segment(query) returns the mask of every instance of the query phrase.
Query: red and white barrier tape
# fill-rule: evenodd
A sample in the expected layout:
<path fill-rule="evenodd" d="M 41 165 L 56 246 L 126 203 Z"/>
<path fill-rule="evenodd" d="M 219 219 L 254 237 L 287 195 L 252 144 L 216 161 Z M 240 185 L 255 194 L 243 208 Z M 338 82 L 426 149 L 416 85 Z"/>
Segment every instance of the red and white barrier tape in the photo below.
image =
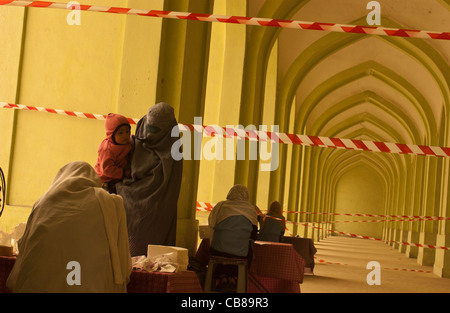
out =
<path fill-rule="evenodd" d="M 287 211 L 283 211 L 284 213 L 301 214 L 323 215 L 344 216 L 372 217 L 391 218 L 400 218 L 408 220 L 450 220 L 450 217 L 428 216 L 417 216 L 395 215 L 379 215 L 371 214 L 349 213 L 339 213 L 317 212 L 305 212 Z M 205 202 L 201 202 L 197 201 L 196 205 L 197 207 L 197 211 L 211 211 L 214 206 L 213 204 Z M 402 221 L 400 220 L 391 220 L 394 221 Z M 381 220 L 383 221 L 391 221 L 389 220 Z M 354 222 L 359 222 L 358 220 Z"/>
<path fill-rule="evenodd" d="M 241 139 L 259 141 L 270 141 L 274 143 L 278 143 L 329 148 L 364 151 L 427 156 L 444 157 L 450 157 L 450 148 L 397 143 L 381 142 L 364 140 L 332 138 L 317 136 L 300 135 L 261 131 L 238 129 L 226 127 L 183 124 L 179 124 L 180 131 L 188 131 L 201 132 L 206 136 L 212 136 L 221 135 L 227 138 L 235 137 Z M 0 102 L 0 108 L 5 108 L 21 110 L 36 111 L 78 117 L 101 120 L 105 119 L 106 115 L 77 112 L 24 105 L 4 102 Z M 132 118 L 128 118 L 131 124 L 136 124 L 139 119 Z"/>
<path fill-rule="evenodd" d="M 428 216 L 418 216 L 396 215 L 378 215 L 372 214 L 350 213 L 342 213 L 320 212 L 303 212 L 289 211 L 285 211 L 283 212 L 294 214 L 320 215 L 346 216 L 370 217 L 392 218 L 396 218 L 417 219 L 438 220 L 450 220 L 450 217 Z"/>
<path fill-rule="evenodd" d="M 345 236 L 356 238 L 372 240 L 391 243 L 404 245 L 413 246 L 421 248 L 437 249 L 442 250 L 450 250 L 450 248 L 448 247 L 431 245 L 416 243 L 404 242 L 393 240 L 385 240 L 368 236 L 355 234 L 339 231 L 329 229 L 325 229 L 326 231 Z M 316 226 L 311 226 L 307 224 L 302 224 L 303 226 L 310 227 L 318 229 L 323 229 L 323 228 Z"/>
<path fill-rule="evenodd" d="M 282 133 L 239 129 L 216 126 L 210 126 L 183 124 L 179 123 L 179 127 L 180 131 L 200 132 L 207 136 L 215 136 L 220 135 L 226 138 L 230 138 L 234 137 L 252 141 L 269 141 L 275 143 L 290 144 L 308 146 L 315 146 L 319 147 L 374 152 L 441 157 L 450 157 L 450 148 L 446 147 L 427 146 L 419 145 L 369 141 L 365 140 L 345 139 Z M 99 114 L 85 113 L 23 105 L 4 102 L 0 102 L 0 108 L 6 108 L 22 110 L 36 111 L 91 119 L 104 120 L 107 116 Z M 132 118 L 128 118 L 131 124 L 136 124 L 139 119 Z"/>
<path fill-rule="evenodd" d="M 384 270 L 393 270 L 398 271 L 409 272 L 426 273 L 430 274 L 434 273 L 432 271 L 416 269 L 395 268 L 389 268 L 385 267 Z M 341 265 L 346 266 L 349 264 L 336 262 L 331 262 L 323 259 L 319 259 L 318 257 L 314 257 L 314 258 L 318 263 L 332 265 Z"/>
<path fill-rule="evenodd" d="M 317 258 L 319 257 L 314 257 L 315 260 L 320 263 L 332 265 L 342 265 L 347 266 L 348 264 L 336 262 L 332 262 L 321 259 Z"/>
<path fill-rule="evenodd" d="M 407 245 L 425 248 L 435 249 L 450 250 L 450 248 L 446 247 L 422 244 L 405 242 L 396 241 L 392 240 L 388 240 L 387 242 L 405 245 Z M 329 229 L 324 230 L 338 234 L 356 238 L 367 239 L 379 241 L 386 242 L 385 240 L 371 237 L 338 231 L 333 230 Z M 316 222 L 311 222 L 307 223 L 303 222 L 296 222 L 285 220 L 267 215 L 265 216 L 276 220 L 280 220 L 285 222 L 318 229 L 325 229 L 319 226 L 309 225 L 314 223 L 319 224 Z M 211 211 L 213 205 L 208 203 L 202 202 L 197 202 L 197 210 L 207 211 Z M 397 219 L 393 221 L 398 221 Z"/>
<path fill-rule="evenodd" d="M 184 12 L 136 9 L 130 8 L 111 7 L 87 5 L 80 5 L 80 11 L 84 11 L 121 14 L 184 20 L 193 20 L 207 22 L 213 22 L 237 24 L 257 26 L 266 26 L 305 30 L 312 30 L 334 32 L 360 34 L 416 38 L 450 40 L 450 32 L 441 32 L 381 27 L 352 25 L 331 23 L 310 22 L 306 21 L 283 20 L 266 18 L 235 16 L 230 16 Z M 3 5 L 25 7 L 52 8 L 56 9 L 73 10 L 73 8 L 65 3 L 52 2 L 46 1 L 29 1 L 7 0 L 0 0 L 0 6 Z"/>
<path fill-rule="evenodd" d="M 412 269 L 396 268 L 383 268 L 386 270 L 392 270 L 408 272 L 413 272 L 426 273 L 430 274 L 434 273 L 432 271 L 422 270 Z"/>
<path fill-rule="evenodd" d="M 421 248 L 425 248 L 443 250 L 450 250 L 450 248 L 448 247 L 439 246 L 423 244 L 416 243 L 404 242 L 393 240 L 385 240 L 368 236 L 349 233 L 334 230 L 328 229 L 327 230 L 327 231 L 342 235 L 349 236 L 349 237 L 365 239 L 391 243 L 404 245 L 413 246 Z M 315 228 L 320 228 L 318 227 L 312 227 Z"/>

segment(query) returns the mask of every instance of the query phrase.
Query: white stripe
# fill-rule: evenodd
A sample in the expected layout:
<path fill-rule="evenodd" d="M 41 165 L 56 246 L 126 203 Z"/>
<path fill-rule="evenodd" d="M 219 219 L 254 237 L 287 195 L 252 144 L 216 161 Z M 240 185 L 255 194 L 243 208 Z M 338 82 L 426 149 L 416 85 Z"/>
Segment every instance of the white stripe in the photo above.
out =
<path fill-rule="evenodd" d="M 171 18 L 186 17 L 190 15 L 192 13 L 186 12 L 181 12 L 171 11 L 173 12 L 169 12 L 166 16 L 165 14 L 163 15 L 168 17 Z"/>
<path fill-rule="evenodd" d="M 135 9 L 131 9 L 128 13 L 129 14 L 137 15 L 138 14 L 146 14 L 150 12 L 150 10 Z"/>
<path fill-rule="evenodd" d="M 430 146 L 430 149 L 438 156 L 447 156 L 447 155 L 443 150 L 442 148 L 433 146 Z"/>
<path fill-rule="evenodd" d="M 33 2 L 34 1 L 15 1 L 13 2 L 8 4 L 8 5 L 17 6 L 27 6 Z"/>
<path fill-rule="evenodd" d="M 357 150 L 362 150 L 356 146 L 353 142 L 352 140 L 348 139 L 344 139 L 346 138 L 342 139 L 341 140 L 346 147 L 349 148 Z"/>
<path fill-rule="evenodd" d="M 318 137 L 324 144 L 324 146 L 333 147 L 337 146 L 332 142 L 330 138 L 326 137 Z"/>
<path fill-rule="evenodd" d="M 363 143 L 372 151 L 377 152 L 381 152 L 379 148 L 376 146 L 374 142 L 364 140 Z"/>
<path fill-rule="evenodd" d="M 94 114 L 92 115 L 97 119 L 101 120 L 105 120 L 106 119 L 102 116 L 104 115 Z"/>
<path fill-rule="evenodd" d="M 286 143 L 292 143 L 291 139 L 284 133 L 279 133 L 277 134 L 280 139 L 281 142 Z"/>
<path fill-rule="evenodd" d="M 77 116 L 83 118 L 87 118 L 84 113 L 78 112 L 72 112 Z"/>
<path fill-rule="evenodd" d="M 87 11 L 101 12 L 105 12 L 109 10 L 110 8 L 111 10 L 111 7 L 97 6 L 93 6 L 89 8 L 88 9 Z"/>
<path fill-rule="evenodd" d="M 391 153 L 400 153 L 402 152 L 395 143 L 385 143 L 386 146 L 390 149 Z"/>
<path fill-rule="evenodd" d="M 303 142 L 302 145 L 314 145 L 314 144 L 310 139 L 308 136 L 304 135 L 297 135 L 298 138 Z"/>
<path fill-rule="evenodd" d="M 236 137 L 240 139 L 245 139 L 246 137 L 246 133 L 244 129 L 242 129 L 236 128 L 235 130 L 234 128 L 236 135 Z"/>
<path fill-rule="evenodd" d="M 411 150 L 411 152 L 412 150 L 414 154 L 424 155 L 424 152 L 416 145 L 407 145 Z"/>

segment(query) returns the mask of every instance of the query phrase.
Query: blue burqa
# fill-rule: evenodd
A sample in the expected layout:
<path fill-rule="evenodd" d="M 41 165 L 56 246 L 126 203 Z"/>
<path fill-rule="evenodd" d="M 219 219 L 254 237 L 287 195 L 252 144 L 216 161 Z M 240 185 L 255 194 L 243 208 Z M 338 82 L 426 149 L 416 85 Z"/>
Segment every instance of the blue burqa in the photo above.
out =
<path fill-rule="evenodd" d="M 177 214 L 177 203 L 179 195 L 182 175 L 182 160 L 178 161 L 174 160 L 171 153 L 172 146 L 179 139 L 178 124 L 175 117 L 173 108 L 165 103 L 158 103 L 150 108 L 147 114 L 138 122 L 135 135 L 133 139 L 134 147 L 132 154 L 131 169 L 131 178 L 124 179 L 121 183 L 116 184 L 117 193 L 122 196 L 127 215 L 127 223 L 131 256 L 146 255 L 148 244 L 174 246 L 176 242 Z M 172 131 L 176 127 L 176 137 L 172 137 Z"/>

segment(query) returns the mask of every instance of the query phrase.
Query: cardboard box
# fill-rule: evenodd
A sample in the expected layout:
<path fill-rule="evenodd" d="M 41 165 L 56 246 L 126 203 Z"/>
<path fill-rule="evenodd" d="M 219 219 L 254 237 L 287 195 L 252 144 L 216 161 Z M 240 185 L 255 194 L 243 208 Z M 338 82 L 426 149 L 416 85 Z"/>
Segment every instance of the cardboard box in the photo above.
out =
<path fill-rule="evenodd" d="M 148 245 L 147 257 L 148 259 L 155 258 L 162 255 L 168 255 L 172 262 L 178 265 L 177 272 L 182 271 L 186 271 L 189 262 L 188 249 L 183 248 L 179 247 L 168 246 L 154 245 Z"/>

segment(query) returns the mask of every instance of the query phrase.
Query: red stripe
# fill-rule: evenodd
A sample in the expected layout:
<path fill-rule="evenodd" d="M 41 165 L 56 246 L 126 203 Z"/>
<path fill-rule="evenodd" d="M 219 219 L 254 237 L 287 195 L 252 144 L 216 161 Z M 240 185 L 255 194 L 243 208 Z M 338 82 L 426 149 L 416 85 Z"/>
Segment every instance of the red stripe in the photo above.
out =
<path fill-rule="evenodd" d="M 427 33 L 431 38 L 435 39 L 439 39 L 450 40 L 450 32 L 444 32 L 442 33 L 437 34 L 435 33 Z"/>
<path fill-rule="evenodd" d="M 394 30 L 384 29 L 384 32 L 390 36 L 410 37 L 410 35 L 403 29 Z"/>
<path fill-rule="evenodd" d="M 146 13 L 137 13 L 137 15 L 142 16 L 158 17 L 162 16 L 166 16 L 172 11 L 170 11 L 152 10 Z"/>
<path fill-rule="evenodd" d="M 374 142 L 374 143 L 381 152 L 385 152 L 389 153 L 391 150 L 382 142 Z"/>
<path fill-rule="evenodd" d="M 94 115 L 89 113 L 84 113 L 84 115 L 88 118 L 92 119 L 96 119 Z"/>
<path fill-rule="evenodd" d="M 132 9 L 128 8 L 112 7 L 107 11 L 105 12 L 112 13 L 127 13 Z"/>
<path fill-rule="evenodd" d="M 85 11 L 89 10 L 92 6 L 90 5 L 81 5 L 80 3 L 80 10 Z"/>
<path fill-rule="evenodd" d="M 252 18 L 250 17 L 244 17 L 236 16 L 232 16 L 228 18 L 217 18 L 217 20 L 224 23 L 228 23 L 241 24 L 246 22 Z"/>
<path fill-rule="evenodd" d="M 342 29 L 346 32 L 352 33 L 367 34 L 362 26 L 358 26 L 352 27 L 341 26 Z"/>
<path fill-rule="evenodd" d="M 314 144 L 315 145 L 320 146 L 320 145 L 324 146 L 324 143 L 316 136 L 308 136 L 308 137 Z"/>
<path fill-rule="evenodd" d="M 32 3 L 27 6 L 29 7 L 47 7 L 53 4 L 53 2 L 41 1 L 36 1 L 32 2 Z"/>
<path fill-rule="evenodd" d="M 287 135 L 292 142 L 293 144 L 297 144 L 298 145 L 302 144 L 302 142 L 300 138 L 294 134 L 287 134 Z"/>
<path fill-rule="evenodd" d="M 450 148 L 445 147 L 441 147 L 441 148 L 447 156 L 450 156 Z"/>
<path fill-rule="evenodd" d="M 413 154 L 413 151 L 405 144 L 396 144 L 396 146 L 403 152 L 401 153 L 408 154 Z"/>
<path fill-rule="evenodd" d="M 345 144 L 338 138 L 330 138 L 330 139 L 336 147 L 346 148 Z"/>
<path fill-rule="evenodd" d="M 192 13 L 186 16 L 182 15 L 183 16 L 176 16 L 180 19 L 191 20 L 198 20 L 199 17 L 206 18 L 208 18 L 212 15 L 208 14 Z"/>
<path fill-rule="evenodd" d="M 280 23 L 292 23 L 292 21 L 284 20 L 273 19 L 269 21 L 265 21 L 257 20 L 258 23 L 263 26 L 281 27 L 282 27 Z"/>
<path fill-rule="evenodd" d="M 280 139 L 275 133 L 271 132 L 267 132 L 268 137 L 273 141 L 277 142 L 277 143 L 281 142 Z"/>
<path fill-rule="evenodd" d="M 417 146 L 427 155 L 434 155 L 434 156 L 436 155 L 430 147 L 426 146 L 419 146 L 421 145 Z"/>
<path fill-rule="evenodd" d="M 0 5 L 5 5 L 14 1 L 15 0 L 0 0 Z"/>
<path fill-rule="evenodd" d="M 314 22 L 316 23 L 303 24 L 301 23 L 299 24 L 302 28 L 312 30 L 323 30 L 321 23 Z M 323 24 L 326 25 L 335 25 L 333 24 Z"/>
<path fill-rule="evenodd" d="M 358 148 L 363 150 L 366 151 L 370 151 L 370 149 L 360 140 L 352 140 L 352 141 Z"/>

